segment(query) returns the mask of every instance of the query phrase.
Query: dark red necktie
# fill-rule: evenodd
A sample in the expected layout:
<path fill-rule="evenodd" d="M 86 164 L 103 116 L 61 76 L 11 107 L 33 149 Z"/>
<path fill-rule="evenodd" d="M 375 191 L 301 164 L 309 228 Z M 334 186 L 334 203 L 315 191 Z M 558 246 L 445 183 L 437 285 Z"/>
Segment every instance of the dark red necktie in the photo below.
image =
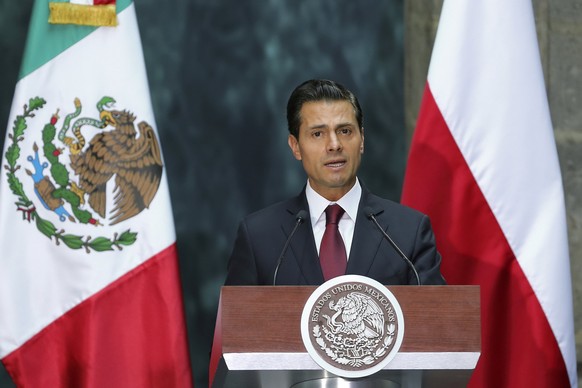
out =
<path fill-rule="evenodd" d="M 332 278 L 345 274 L 347 263 L 347 257 L 344 243 L 339 231 L 338 226 L 340 220 L 345 211 L 339 205 L 335 204 L 327 207 L 325 211 L 326 213 L 326 228 L 322 240 L 320 248 L 320 262 L 324 277 L 326 281 Z"/>

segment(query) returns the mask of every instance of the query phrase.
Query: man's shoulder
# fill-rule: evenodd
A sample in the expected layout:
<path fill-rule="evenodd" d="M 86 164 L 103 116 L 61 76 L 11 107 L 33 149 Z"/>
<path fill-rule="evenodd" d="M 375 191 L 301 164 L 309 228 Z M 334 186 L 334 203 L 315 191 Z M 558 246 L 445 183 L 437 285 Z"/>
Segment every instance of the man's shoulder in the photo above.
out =
<path fill-rule="evenodd" d="M 244 219 L 247 224 L 263 224 L 267 222 L 281 222 L 283 218 L 294 218 L 295 214 L 297 214 L 301 208 L 300 202 L 297 197 L 294 197 L 274 203 L 265 207 L 250 213 Z"/>
<path fill-rule="evenodd" d="M 260 209 L 254 211 L 248 214 L 246 218 L 258 218 L 273 214 L 274 213 L 278 213 L 284 211 L 289 207 L 290 199 L 280 201 L 269 205 Z"/>
<path fill-rule="evenodd" d="M 375 212 L 382 212 L 386 214 L 399 215 L 407 217 L 420 218 L 426 215 L 425 214 L 416 209 L 410 207 L 389 199 L 384 198 L 370 192 L 366 192 L 365 206 L 369 207 Z"/>

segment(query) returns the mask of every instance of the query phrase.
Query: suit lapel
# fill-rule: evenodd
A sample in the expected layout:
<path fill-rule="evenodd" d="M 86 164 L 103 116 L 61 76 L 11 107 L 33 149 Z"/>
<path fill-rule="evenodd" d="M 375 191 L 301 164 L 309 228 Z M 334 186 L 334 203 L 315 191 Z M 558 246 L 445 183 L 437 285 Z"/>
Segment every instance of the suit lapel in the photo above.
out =
<path fill-rule="evenodd" d="M 368 191 L 362 186 L 362 197 L 359 204 L 352 245 L 348 262 L 346 274 L 356 274 L 365 276 L 369 276 L 370 269 L 378 252 L 379 247 L 382 242 L 382 236 L 377 230 L 376 226 L 368 218 L 364 210 L 365 208 L 371 210 L 376 215 L 384 211 L 373 199 Z M 387 227 L 385 224 L 381 226 Z"/>
<path fill-rule="evenodd" d="M 323 276 L 320 265 L 312 229 L 310 215 L 305 221 L 303 225 L 300 225 L 290 243 L 289 250 L 294 260 L 296 261 L 302 276 L 306 284 L 311 285 L 317 285 L 323 283 Z M 307 210 L 309 215 L 309 207 L 305 195 L 305 189 L 303 192 L 291 202 L 288 210 L 292 216 L 292 222 L 285 222 L 282 226 L 286 235 L 289 236 L 295 224 L 295 215 L 302 209 Z"/>

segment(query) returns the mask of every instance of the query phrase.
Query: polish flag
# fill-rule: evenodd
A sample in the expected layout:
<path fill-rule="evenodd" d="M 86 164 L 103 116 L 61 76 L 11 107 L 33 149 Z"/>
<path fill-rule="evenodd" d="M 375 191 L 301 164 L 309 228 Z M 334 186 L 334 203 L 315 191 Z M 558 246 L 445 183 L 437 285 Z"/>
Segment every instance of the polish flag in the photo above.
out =
<path fill-rule="evenodd" d="M 49 5 L 47 0 L 35 0 L 20 76 L 13 99 L 2 155 L 0 182 L 0 359 L 18 387 L 88 387 L 189 387 L 193 385 L 179 273 L 175 233 L 165 167 L 150 97 L 134 5 L 130 0 L 117 1 L 117 27 L 49 23 Z"/>
<path fill-rule="evenodd" d="M 481 285 L 482 354 L 470 383 L 470 387 L 577 387 L 577 378 L 573 321 L 571 280 L 563 187 L 541 65 L 532 6 L 529 0 L 445 0 L 432 55 L 427 82 L 412 143 L 403 187 L 402 202 L 428 214 L 434 226 L 438 248 L 443 257 L 442 271 L 448 283 Z"/>

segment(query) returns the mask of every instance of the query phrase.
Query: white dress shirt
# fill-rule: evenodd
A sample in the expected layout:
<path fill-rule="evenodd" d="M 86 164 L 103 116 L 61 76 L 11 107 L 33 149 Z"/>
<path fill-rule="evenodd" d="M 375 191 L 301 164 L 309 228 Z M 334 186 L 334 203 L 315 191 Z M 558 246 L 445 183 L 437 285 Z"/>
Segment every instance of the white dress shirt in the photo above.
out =
<path fill-rule="evenodd" d="M 358 178 L 353 186 L 342 198 L 335 202 L 331 202 L 320 195 L 311 187 L 308 180 L 306 188 L 306 196 L 309 208 L 312 226 L 317 249 L 319 255 L 320 247 L 326 225 L 326 219 L 325 210 L 328 205 L 336 203 L 343 208 L 345 212 L 340 220 L 338 227 L 346 249 L 346 256 L 349 258 L 353 237 L 358 208 L 362 191 Z"/>

